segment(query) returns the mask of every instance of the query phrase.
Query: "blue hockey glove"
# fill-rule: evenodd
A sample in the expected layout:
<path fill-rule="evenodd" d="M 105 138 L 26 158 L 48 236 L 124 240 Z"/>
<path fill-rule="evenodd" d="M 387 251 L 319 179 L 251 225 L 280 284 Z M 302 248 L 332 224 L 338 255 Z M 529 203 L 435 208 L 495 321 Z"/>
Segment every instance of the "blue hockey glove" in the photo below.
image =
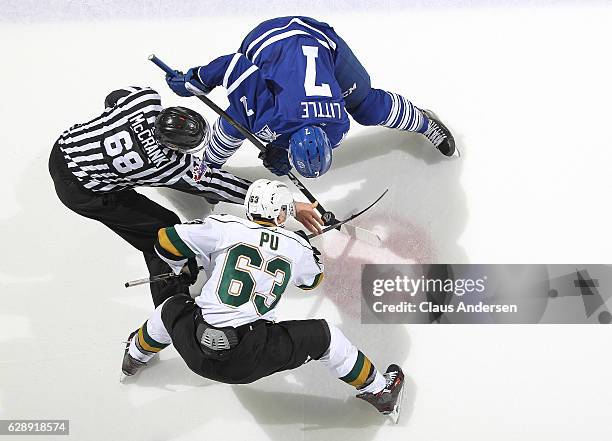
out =
<path fill-rule="evenodd" d="M 284 176 L 288 174 L 291 169 L 287 150 L 283 148 L 272 145 L 268 145 L 265 151 L 261 152 L 258 159 L 262 159 L 264 166 L 273 173 L 278 176 Z"/>
<path fill-rule="evenodd" d="M 166 81 L 168 85 L 177 95 L 185 97 L 194 95 L 185 88 L 185 75 L 179 71 L 175 71 L 175 75 L 166 74 Z"/>
<path fill-rule="evenodd" d="M 187 97 L 200 94 L 206 94 L 211 90 L 200 82 L 197 77 L 196 72 L 198 68 L 191 68 L 184 74 L 179 71 L 175 71 L 174 75 L 166 74 L 166 81 L 170 88 L 178 95 L 183 97 Z"/>

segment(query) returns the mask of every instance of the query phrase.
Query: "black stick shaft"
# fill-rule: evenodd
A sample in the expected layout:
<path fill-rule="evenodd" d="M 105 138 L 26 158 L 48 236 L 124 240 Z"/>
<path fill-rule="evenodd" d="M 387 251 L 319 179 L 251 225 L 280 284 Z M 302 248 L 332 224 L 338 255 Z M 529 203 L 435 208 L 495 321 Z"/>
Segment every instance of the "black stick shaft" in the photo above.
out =
<path fill-rule="evenodd" d="M 204 95 L 194 95 L 212 109 L 216 113 L 223 118 L 235 128 L 260 150 L 265 151 L 265 147 L 263 143 L 248 130 L 235 120 L 222 109 L 215 104 L 214 102 Z M 324 222 L 327 226 L 335 221 L 335 216 L 330 212 L 324 209 L 314 196 L 291 171 L 287 175 L 294 184 L 306 197 L 312 203 L 318 202 L 317 209 L 321 215 Z M 169 75 L 174 75 L 175 71 L 153 54 L 148 59 L 163 70 Z"/>
<path fill-rule="evenodd" d="M 158 275 L 147 278 L 139 279 L 126 282 L 124 285 L 127 288 L 144 284 L 148 284 L 157 283 L 166 280 L 174 278 L 178 276 L 173 273 L 165 273 Z"/>

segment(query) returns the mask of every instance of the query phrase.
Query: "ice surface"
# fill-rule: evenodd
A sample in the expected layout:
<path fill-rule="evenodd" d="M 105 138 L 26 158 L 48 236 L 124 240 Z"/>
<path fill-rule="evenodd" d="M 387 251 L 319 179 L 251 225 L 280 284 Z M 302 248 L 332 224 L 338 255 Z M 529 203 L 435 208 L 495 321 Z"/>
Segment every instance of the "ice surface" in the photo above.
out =
<path fill-rule="evenodd" d="M 86 15 L 70 21 L 2 22 L 0 169 L 2 203 L 0 222 L 4 248 L 0 273 L 0 418 L 70 418 L 73 440 L 152 440 L 237 439 L 260 440 L 517 440 L 609 439 L 612 435 L 611 328 L 598 326 L 383 326 L 359 324 L 359 267 L 366 262 L 605 263 L 612 261 L 609 198 L 609 116 L 611 63 L 608 57 L 612 14 L 609 6 L 552 5 L 535 9 L 508 4 L 505 8 L 409 8 L 327 13 L 319 8 L 299 11 L 329 22 L 349 42 L 371 74 L 374 86 L 402 93 L 418 105 L 433 108 L 457 135 L 463 155 L 460 161 L 448 161 L 431 149 L 419 135 L 355 126 L 334 159 L 333 171 L 308 186 L 340 218 L 367 204 L 389 186 L 390 194 L 357 223 L 381 232 L 386 245 L 378 250 L 334 232 L 319 240 L 329 268 L 325 283 L 317 292 L 287 292 L 279 306 L 280 318 L 324 317 L 339 325 L 383 370 L 390 361 L 400 363 L 407 374 L 406 399 L 399 427 L 390 426 L 365 403 L 352 398 L 353 391 L 315 363 L 244 386 L 220 385 L 192 374 L 173 350 L 168 349 L 137 378 L 120 385 L 121 340 L 145 319 L 151 306 L 147 287 L 123 289 L 123 282 L 146 274 L 142 257 L 101 225 L 68 212 L 56 198 L 45 166 L 52 143 L 66 127 L 100 113 L 104 97 L 113 87 L 148 84 L 160 90 L 166 105 L 187 104 L 213 118 L 197 100 L 177 98 L 168 91 L 159 70 L 145 59 L 152 51 L 172 66 L 187 68 L 236 49 L 243 35 L 265 15 L 186 18 L 139 20 L 136 13 L 125 19 L 90 20 Z M 203 200 L 166 190 L 143 190 L 145 194 L 177 210 L 184 219 L 205 215 L 211 209 Z M 268 177 L 251 145 L 230 161 L 233 172 L 253 178 Z M 222 91 L 214 91 L 211 98 L 225 104 Z M 215 211 L 239 212 L 237 208 L 220 205 Z M 276 15 L 298 12 L 274 9 Z"/>

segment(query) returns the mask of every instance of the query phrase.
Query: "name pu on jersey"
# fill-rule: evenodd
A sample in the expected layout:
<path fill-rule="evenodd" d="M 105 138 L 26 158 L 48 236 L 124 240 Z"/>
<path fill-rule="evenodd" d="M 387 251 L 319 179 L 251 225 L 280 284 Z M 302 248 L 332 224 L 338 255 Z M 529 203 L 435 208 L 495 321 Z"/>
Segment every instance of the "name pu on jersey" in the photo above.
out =
<path fill-rule="evenodd" d="M 188 258 L 200 256 L 204 270 L 209 277 L 196 301 L 206 322 L 214 326 L 239 326 L 259 319 L 274 320 L 276 306 L 290 282 L 304 290 L 313 289 L 322 281 L 324 269 L 307 241 L 293 232 L 277 227 L 266 226 L 230 215 L 212 215 L 200 222 L 177 225 L 160 230 L 155 250 L 178 274 Z"/>

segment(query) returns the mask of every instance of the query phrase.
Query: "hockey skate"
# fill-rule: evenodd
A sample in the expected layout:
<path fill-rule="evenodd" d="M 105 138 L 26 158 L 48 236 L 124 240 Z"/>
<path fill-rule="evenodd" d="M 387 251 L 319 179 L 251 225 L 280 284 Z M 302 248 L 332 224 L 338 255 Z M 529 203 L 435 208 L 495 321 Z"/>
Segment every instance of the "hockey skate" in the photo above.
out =
<path fill-rule="evenodd" d="M 404 381 L 404 375 L 400 367 L 394 364 L 391 364 L 384 375 L 386 382 L 385 388 L 381 391 L 377 393 L 362 393 L 355 396 L 373 405 L 380 413 L 390 416 L 395 424 L 399 423 L 399 418 L 401 409 Z"/>
<path fill-rule="evenodd" d="M 124 382 L 127 377 L 135 375 L 140 369 L 147 364 L 134 358 L 129 354 L 129 350 L 130 344 L 132 340 L 136 335 L 138 331 L 133 331 L 128 337 L 126 343 L 124 355 L 122 363 L 122 374 L 120 378 L 120 382 Z"/>
<path fill-rule="evenodd" d="M 450 131 L 440 120 L 435 113 L 430 110 L 422 109 L 421 110 L 425 116 L 426 115 L 429 120 L 429 124 L 427 129 L 423 134 L 442 154 L 448 157 L 456 157 L 460 156 L 460 152 L 456 147 L 454 138 Z"/>

